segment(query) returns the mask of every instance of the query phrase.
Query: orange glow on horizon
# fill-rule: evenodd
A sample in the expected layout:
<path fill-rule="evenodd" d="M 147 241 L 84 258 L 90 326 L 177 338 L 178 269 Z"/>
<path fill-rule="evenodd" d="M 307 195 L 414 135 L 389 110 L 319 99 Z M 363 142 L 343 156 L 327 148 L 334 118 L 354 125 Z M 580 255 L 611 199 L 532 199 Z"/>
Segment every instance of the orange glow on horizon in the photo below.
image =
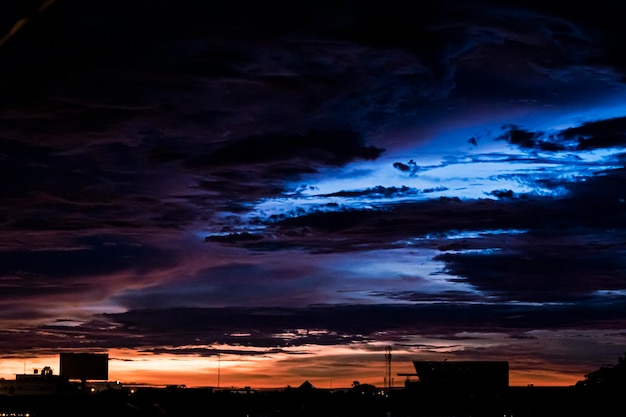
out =
<path fill-rule="evenodd" d="M 131 351 L 118 351 L 110 353 L 109 374 L 111 378 L 125 382 L 145 383 L 158 385 L 183 384 L 189 387 L 205 386 L 226 388 L 231 387 L 275 388 L 296 387 L 305 381 L 309 381 L 318 388 L 349 388 L 354 381 L 371 384 L 382 387 L 384 383 L 385 367 L 381 354 L 363 353 L 347 347 L 325 347 L 322 353 L 318 347 L 299 347 L 297 354 L 283 353 L 252 356 L 225 354 L 210 357 L 138 354 Z M 412 363 L 408 363 L 394 365 L 394 372 L 401 373 L 412 372 Z M 403 386 L 404 381 L 403 377 L 394 377 L 395 386 Z"/>
<path fill-rule="evenodd" d="M 570 386 L 583 379 L 584 375 L 573 375 L 569 373 L 554 371 L 549 372 L 543 371 L 520 371 L 510 370 L 509 376 L 510 380 L 509 382 L 510 386 L 526 386 L 530 385 L 539 386 Z"/>
<path fill-rule="evenodd" d="M 59 373 L 59 355 L 43 355 L 45 356 L 14 358 L 2 358 L 0 361 L 0 378 L 10 379 L 14 379 L 16 374 L 33 374 L 35 369 L 40 370 L 46 366 L 52 368 L 54 375 Z"/>
<path fill-rule="evenodd" d="M 189 387 L 211 387 L 228 388 L 232 387 L 273 388 L 297 387 L 306 380 L 318 388 L 349 388 L 354 381 L 384 387 L 385 368 L 384 353 L 360 350 L 352 347 L 325 347 L 323 351 L 316 347 L 299 347 L 296 353 L 276 353 L 253 356 L 228 354 L 206 357 L 186 355 L 140 353 L 132 350 L 118 349 L 109 351 L 109 380 L 130 383 L 157 385 L 185 385 Z M 510 386 L 570 386 L 582 379 L 584 372 L 578 373 L 573 370 L 537 371 L 517 370 L 511 365 Z M 49 365 L 55 374 L 59 373 L 59 355 L 50 355 L 33 358 L 8 358 L 0 361 L 0 378 L 13 379 L 16 374 L 29 373 Z M 396 374 L 415 374 L 412 361 L 415 355 L 407 352 L 396 355 L 392 365 L 393 387 L 404 387 L 405 377 Z"/>

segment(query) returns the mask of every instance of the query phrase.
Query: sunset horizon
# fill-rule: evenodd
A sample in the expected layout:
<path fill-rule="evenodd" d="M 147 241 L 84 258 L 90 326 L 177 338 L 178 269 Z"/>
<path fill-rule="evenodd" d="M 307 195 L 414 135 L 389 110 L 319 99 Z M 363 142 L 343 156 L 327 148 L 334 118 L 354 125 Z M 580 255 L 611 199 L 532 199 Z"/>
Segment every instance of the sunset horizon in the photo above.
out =
<path fill-rule="evenodd" d="M 296 388 L 306 381 L 320 389 L 349 389 L 356 383 L 369 384 L 381 389 L 386 386 L 384 351 L 377 355 L 370 352 L 360 354 L 344 353 L 341 358 L 310 353 L 311 357 L 292 365 L 287 354 L 282 358 L 264 358 L 258 361 L 241 359 L 235 355 L 222 355 L 211 357 L 182 357 L 178 355 L 168 355 L 164 358 L 151 354 L 115 350 L 111 352 L 97 352 L 109 354 L 109 378 L 105 381 L 114 381 L 126 385 L 183 386 L 188 388 L 241 389 L 248 387 L 255 389 L 275 389 Z M 556 387 L 573 386 L 599 367 L 593 368 L 579 366 L 568 369 L 516 369 L 514 360 L 509 367 L 509 383 L 510 387 L 535 386 Z M 59 355 L 48 355 L 39 358 L 31 357 L 4 359 L 0 360 L 0 379 L 13 379 L 15 375 L 39 372 L 45 367 L 49 367 L 55 375 L 59 375 Z M 426 359 L 418 357 L 411 358 L 408 352 L 395 352 L 401 359 L 392 361 L 392 387 L 397 389 L 404 388 L 405 380 L 418 381 L 412 361 Z M 446 355 L 434 355 L 426 360 L 445 361 L 454 356 Z M 316 363 L 323 364 L 324 373 L 316 367 Z M 336 366 L 343 366 L 343 371 L 332 371 Z M 346 365 L 346 357 L 350 357 L 350 369 Z M 281 367 L 282 371 L 278 374 L 275 367 Z M 89 380 L 94 383 L 104 380 Z"/>

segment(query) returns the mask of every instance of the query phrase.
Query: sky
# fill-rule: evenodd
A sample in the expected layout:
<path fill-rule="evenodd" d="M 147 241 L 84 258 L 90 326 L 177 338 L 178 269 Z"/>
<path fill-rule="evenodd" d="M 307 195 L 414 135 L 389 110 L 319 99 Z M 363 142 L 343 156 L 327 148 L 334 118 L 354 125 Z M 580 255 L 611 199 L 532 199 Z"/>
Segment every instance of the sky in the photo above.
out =
<path fill-rule="evenodd" d="M 572 385 L 602 365 L 614 363 L 626 349 L 626 30 L 623 20 L 626 7 L 611 1 L 419 1 L 379 0 L 206 2 L 186 0 L 6 0 L 0 10 L 0 378 L 48 365 L 57 373 L 59 352 L 109 352 L 109 378 L 120 381 L 194 386 L 283 387 L 309 381 L 319 388 L 346 387 L 356 380 L 381 386 L 385 383 L 385 347 L 391 346 L 393 384 L 400 387 L 414 360 L 508 360 L 511 385 Z"/>

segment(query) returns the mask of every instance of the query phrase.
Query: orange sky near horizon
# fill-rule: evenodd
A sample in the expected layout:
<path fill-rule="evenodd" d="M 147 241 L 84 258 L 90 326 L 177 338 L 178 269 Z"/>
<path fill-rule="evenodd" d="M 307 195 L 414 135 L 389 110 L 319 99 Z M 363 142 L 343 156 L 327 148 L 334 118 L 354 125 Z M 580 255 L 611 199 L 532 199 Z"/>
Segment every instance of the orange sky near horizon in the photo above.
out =
<path fill-rule="evenodd" d="M 356 353 L 346 348 L 333 348 L 327 353 L 315 355 L 314 353 L 301 355 L 275 354 L 259 356 L 223 355 L 219 358 L 194 356 L 143 354 L 123 349 L 109 350 L 109 381 L 119 381 L 123 384 L 182 385 L 189 387 L 199 387 L 240 388 L 248 386 L 257 389 L 295 387 L 306 381 L 321 389 L 348 388 L 356 381 L 381 387 L 385 387 L 385 368 L 384 355 L 377 353 Z M 510 386 L 569 386 L 584 378 L 584 374 L 590 372 L 571 369 L 537 370 L 518 369 L 510 363 Z M 49 365 L 57 375 L 59 371 L 59 355 L 46 356 L 22 358 L 7 358 L 0 360 L 0 378 L 13 379 L 16 374 L 29 373 Z M 406 377 L 397 375 L 415 372 L 410 358 L 400 354 L 392 363 L 393 387 L 402 387 Z"/>

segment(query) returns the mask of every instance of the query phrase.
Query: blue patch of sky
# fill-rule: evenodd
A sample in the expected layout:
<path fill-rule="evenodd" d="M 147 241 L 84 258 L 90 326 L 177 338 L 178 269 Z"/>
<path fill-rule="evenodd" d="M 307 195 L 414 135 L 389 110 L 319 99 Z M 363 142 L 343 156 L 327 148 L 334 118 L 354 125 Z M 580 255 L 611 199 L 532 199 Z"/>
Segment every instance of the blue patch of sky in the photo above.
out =
<path fill-rule="evenodd" d="M 562 196 L 564 188 L 548 188 L 542 180 L 551 179 L 554 184 L 581 180 L 601 170 L 617 168 L 621 165 L 615 156 L 625 150 L 620 148 L 556 152 L 547 152 L 536 149 L 523 149 L 498 139 L 504 132 L 501 128 L 512 120 L 500 120 L 457 128 L 456 130 L 444 129 L 428 140 L 420 140 L 412 150 L 405 148 L 398 153 L 391 152 L 375 161 L 356 162 L 344 167 L 325 170 L 289 185 L 289 192 L 276 198 L 265 199 L 255 204 L 255 217 L 261 218 L 272 215 L 295 216 L 314 210 L 320 211 L 375 208 L 376 203 L 398 203 L 443 197 L 455 197 L 463 199 L 497 198 L 490 194 L 495 190 L 510 190 L 516 194 L 528 194 Z M 587 122 L 626 115 L 626 105 L 621 94 L 622 102 L 615 97 L 592 107 L 573 106 L 567 111 L 548 110 L 519 116 L 514 121 L 521 128 L 546 135 Z M 376 195 L 375 201 L 369 193 L 336 196 L 341 192 L 370 190 L 375 187 L 407 187 L 416 192 Z M 409 172 L 403 172 L 393 167 L 394 162 L 406 163 L 413 159 L 417 168 Z M 476 146 L 469 144 L 469 138 L 478 138 Z"/>
<path fill-rule="evenodd" d="M 382 204 L 399 204 L 443 197 L 466 199 L 498 198 L 494 191 L 510 190 L 516 196 L 526 194 L 559 197 L 567 192 L 566 188 L 557 185 L 582 180 L 602 170 L 619 168 L 623 165 L 616 156 L 624 152 L 624 148 L 581 150 L 571 149 L 555 152 L 519 148 L 500 139 L 504 131 L 503 126 L 513 123 L 522 129 L 543 133 L 542 138 L 582 123 L 618 117 L 626 115 L 626 105 L 622 91 L 604 101 L 586 106 L 574 103 L 566 111 L 550 108 L 533 113 L 527 112 L 507 118 L 500 115 L 494 116 L 494 120 L 477 122 L 459 121 L 432 133 L 432 137 L 415 140 L 415 146 L 389 151 L 376 161 L 360 161 L 338 168 L 321 169 L 316 173 L 287 184 L 285 192 L 277 196 L 250 203 L 250 211 L 246 214 L 223 213 L 238 218 L 231 226 L 233 231 L 262 232 L 264 222 L 287 217 L 296 217 L 315 211 L 367 210 L 379 208 Z M 394 162 L 407 163 L 414 160 L 416 169 L 410 172 L 402 171 L 394 167 Z M 397 192 L 371 192 L 376 188 L 402 190 Z M 476 138 L 476 146 L 469 142 L 471 138 Z M 408 143 L 415 138 L 407 138 Z"/>
<path fill-rule="evenodd" d="M 331 256 L 324 258 L 324 273 L 342 278 L 335 283 L 336 299 L 331 302 L 359 301 L 364 303 L 369 302 L 380 303 L 385 294 L 389 294 L 384 302 L 393 303 L 415 303 L 411 301 L 398 299 L 391 294 L 406 292 L 417 292 L 437 298 L 437 295 L 452 292 L 462 292 L 476 294 L 480 293 L 476 288 L 466 282 L 460 282 L 457 276 L 450 275 L 445 272 L 445 263 L 433 260 L 440 252 L 433 249 L 398 248 L 381 250 L 350 253 L 350 262 L 346 262 L 345 256 L 341 255 Z"/>
<path fill-rule="evenodd" d="M 411 239 L 411 241 L 437 240 L 445 238 L 446 240 L 465 239 L 473 239 L 493 235 L 515 235 L 528 233 L 526 229 L 493 229 L 491 230 L 464 230 L 458 231 L 454 230 L 443 233 L 428 234 L 424 236 Z"/>
<path fill-rule="evenodd" d="M 537 120 L 533 125 L 535 129 L 548 132 L 555 132 L 569 128 L 579 126 L 585 123 L 590 122 L 609 119 L 626 116 L 626 100 L 624 96 L 624 92 L 620 91 L 618 93 L 606 99 L 602 102 L 590 106 L 589 103 L 582 102 L 575 106 L 569 111 L 558 114 L 551 114 L 551 117 L 545 118 L 537 118 Z"/>
<path fill-rule="evenodd" d="M 626 297 L 626 289 L 621 289 L 619 290 L 599 290 L 594 293 L 596 295 L 601 297 L 612 298 L 619 298 Z"/>

